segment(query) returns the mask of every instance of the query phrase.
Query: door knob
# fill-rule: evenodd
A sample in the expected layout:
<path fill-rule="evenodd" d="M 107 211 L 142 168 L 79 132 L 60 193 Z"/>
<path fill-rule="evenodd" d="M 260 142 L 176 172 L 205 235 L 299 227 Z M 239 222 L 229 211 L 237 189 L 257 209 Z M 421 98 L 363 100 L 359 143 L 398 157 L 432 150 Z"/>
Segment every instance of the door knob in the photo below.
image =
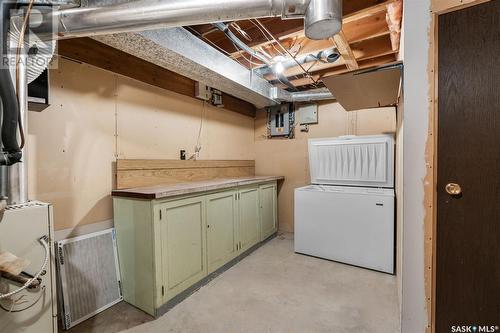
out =
<path fill-rule="evenodd" d="M 455 183 L 448 183 L 445 188 L 446 192 L 450 195 L 455 195 L 453 196 L 460 195 L 462 192 L 462 190 L 460 185 Z"/>

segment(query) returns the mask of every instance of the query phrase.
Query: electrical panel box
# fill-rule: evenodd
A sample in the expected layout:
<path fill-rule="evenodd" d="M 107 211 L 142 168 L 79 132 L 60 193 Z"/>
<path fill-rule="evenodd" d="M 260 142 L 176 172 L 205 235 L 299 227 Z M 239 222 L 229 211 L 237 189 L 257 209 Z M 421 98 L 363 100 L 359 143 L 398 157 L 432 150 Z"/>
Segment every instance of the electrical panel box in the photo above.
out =
<path fill-rule="evenodd" d="M 195 85 L 195 97 L 201 99 L 205 101 L 210 101 L 212 98 L 212 91 L 211 87 L 199 82 L 196 82 Z"/>
<path fill-rule="evenodd" d="M 316 104 L 306 104 L 308 105 L 303 105 L 299 107 L 297 111 L 298 111 L 299 124 L 303 125 L 310 124 L 317 124 L 318 122 L 318 105 Z"/>
<path fill-rule="evenodd" d="M 217 107 L 224 107 L 223 101 L 222 92 L 216 89 L 212 89 L 212 97 L 211 101 L 212 105 L 216 106 Z"/>
<path fill-rule="evenodd" d="M 281 105 L 269 108 L 269 119 L 270 135 L 271 137 L 286 136 L 290 136 L 291 132 L 291 125 L 290 121 L 291 117 L 290 103 Z"/>

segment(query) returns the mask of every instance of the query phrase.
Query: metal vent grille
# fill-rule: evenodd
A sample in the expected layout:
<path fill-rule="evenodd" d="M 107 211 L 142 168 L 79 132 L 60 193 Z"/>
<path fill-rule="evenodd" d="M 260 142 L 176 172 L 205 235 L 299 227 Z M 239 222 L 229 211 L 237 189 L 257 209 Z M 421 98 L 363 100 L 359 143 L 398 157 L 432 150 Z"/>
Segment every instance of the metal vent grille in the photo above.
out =
<path fill-rule="evenodd" d="M 117 303 L 122 300 L 120 285 L 120 277 L 118 263 L 114 228 L 104 231 L 58 242 L 58 264 L 62 297 L 62 308 L 65 328 L 68 329 Z"/>

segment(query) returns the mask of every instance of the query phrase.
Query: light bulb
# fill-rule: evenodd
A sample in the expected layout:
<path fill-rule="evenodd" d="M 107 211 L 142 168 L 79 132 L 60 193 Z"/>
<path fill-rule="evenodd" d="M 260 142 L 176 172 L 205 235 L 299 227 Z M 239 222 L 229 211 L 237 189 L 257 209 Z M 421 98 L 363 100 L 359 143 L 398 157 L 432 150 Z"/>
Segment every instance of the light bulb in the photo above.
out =
<path fill-rule="evenodd" d="M 274 67 L 275 72 L 278 74 L 282 74 L 284 71 L 284 67 L 282 63 L 281 62 L 277 62 Z"/>

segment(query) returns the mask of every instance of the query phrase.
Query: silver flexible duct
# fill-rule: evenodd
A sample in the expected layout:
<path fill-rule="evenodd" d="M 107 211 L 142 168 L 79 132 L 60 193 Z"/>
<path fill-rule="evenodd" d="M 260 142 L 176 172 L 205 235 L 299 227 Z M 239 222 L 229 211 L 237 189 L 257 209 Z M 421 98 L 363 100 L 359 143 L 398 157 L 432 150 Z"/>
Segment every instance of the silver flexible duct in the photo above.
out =
<path fill-rule="evenodd" d="M 272 64 L 270 59 L 264 55 L 264 54 L 254 50 L 243 42 L 237 36 L 232 33 L 227 25 L 223 23 L 216 23 L 213 25 L 220 30 L 240 49 L 266 64 L 267 68 L 271 68 Z M 295 91 L 296 87 L 291 83 L 283 73 L 279 73 L 275 71 L 273 72 L 280 82 L 284 84 L 290 89 Z"/>

